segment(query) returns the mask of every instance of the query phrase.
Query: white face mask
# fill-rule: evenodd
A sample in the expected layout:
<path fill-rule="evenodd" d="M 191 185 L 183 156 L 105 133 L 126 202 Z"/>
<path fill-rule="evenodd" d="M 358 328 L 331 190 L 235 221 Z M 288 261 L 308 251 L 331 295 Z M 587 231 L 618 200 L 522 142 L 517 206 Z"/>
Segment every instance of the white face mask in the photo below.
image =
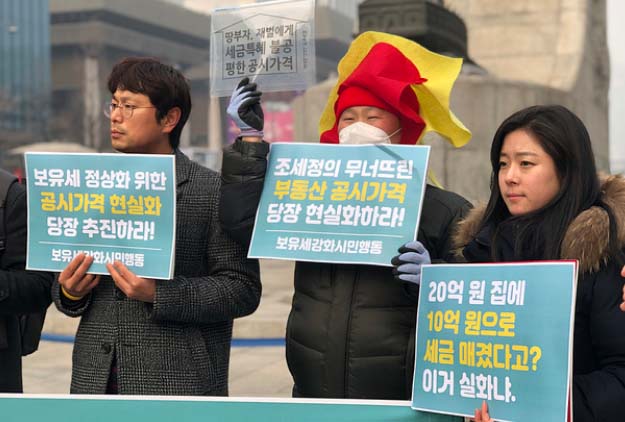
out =
<path fill-rule="evenodd" d="M 342 129 L 339 133 L 339 144 L 391 144 L 390 138 L 401 130 L 401 128 L 398 129 L 390 135 L 387 135 L 385 131 L 381 129 L 363 122 L 356 122 Z"/>

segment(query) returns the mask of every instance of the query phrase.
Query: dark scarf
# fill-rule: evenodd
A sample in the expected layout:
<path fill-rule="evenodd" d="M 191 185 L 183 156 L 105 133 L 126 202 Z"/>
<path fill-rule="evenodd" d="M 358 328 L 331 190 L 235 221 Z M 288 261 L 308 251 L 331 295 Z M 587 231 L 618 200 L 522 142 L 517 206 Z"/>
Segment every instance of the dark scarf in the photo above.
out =
<path fill-rule="evenodd" d="M 467 261 L 475 263 L 482 262 L 492 262 L 496 260 L 503 262 L 525 261 L 532 260 L 541 260 L 545 259 L 541 250 L 536 250 L 532 251 L 527 245 L 517 245 L 518 250 L 515 250 L 515 243 L 519 232 L 518 224 L 513 220 L 507 220 L 496 226 L 493 222 L 485 226 L 477 233 L 474 239 L 467 244 L 463 250 L 463 254 Z M 530 235 L 526 239 L 526 243 L 540 243 L 535 241 L 534 237 Z"/>

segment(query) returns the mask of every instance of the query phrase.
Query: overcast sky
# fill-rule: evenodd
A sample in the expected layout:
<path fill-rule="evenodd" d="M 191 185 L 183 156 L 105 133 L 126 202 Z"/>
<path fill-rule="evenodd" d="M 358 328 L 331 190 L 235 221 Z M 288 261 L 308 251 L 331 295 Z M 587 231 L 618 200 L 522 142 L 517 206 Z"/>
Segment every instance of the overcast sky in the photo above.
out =
<path fill-rule="evenodd" d="M 614 171 L 619 170 L 625 173 L 625 43 L 625 26 L 623 22 L 625 18 L 625 3 L 621 0 L 608 0 L 608 40 L 611 66 L 610 95 L 610 139 L 612 170 Z"/>

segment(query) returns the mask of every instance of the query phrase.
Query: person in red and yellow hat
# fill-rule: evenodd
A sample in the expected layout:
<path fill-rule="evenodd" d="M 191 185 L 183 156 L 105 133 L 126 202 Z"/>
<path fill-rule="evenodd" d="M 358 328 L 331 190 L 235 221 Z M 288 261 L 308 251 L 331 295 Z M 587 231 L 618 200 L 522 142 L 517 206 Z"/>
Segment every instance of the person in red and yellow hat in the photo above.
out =
<path fill-rule="evenodd" d="M 294 380 L 293 395 L 303 397 L 377 399 L 410 399 L 414 366 L 414 341 L 419 275 L 410 270 L 417 264 L 452 260 L 451 235 L 455 222 L 468 211 L 470 204 L 459 195 L 428 185 L 425 192 L 417 239 L 401 247 L 396 268 L 362 265 L 297 262 L 294 275 L 295 290 L 292 307 L 287 326 L 286 343 L 287 362 Z M 365 32 L 354 40 L 338 67 L 339 77 L 320 120 L 320 143 L 374 144 L 378 143 L 417 144 L 428 130 L 436 131 L 456 146 L 463 146 L 470 138 L 470 133 L 449 110 L 449 97 L 452 86 L 460 70 L 461 60 L 437 55 L 402 37 L 376 32 Z M 269 145 L 262 140 L 263 118 L 259 92 L 255 84 L 244 78 L 232 94 L 228 112 L 241 130 L 241 135 L 232 146 L 224 149 L 220 216 L 223 229 L 241 243 L 249 245 L 254 219 L 262 188 Z"/>

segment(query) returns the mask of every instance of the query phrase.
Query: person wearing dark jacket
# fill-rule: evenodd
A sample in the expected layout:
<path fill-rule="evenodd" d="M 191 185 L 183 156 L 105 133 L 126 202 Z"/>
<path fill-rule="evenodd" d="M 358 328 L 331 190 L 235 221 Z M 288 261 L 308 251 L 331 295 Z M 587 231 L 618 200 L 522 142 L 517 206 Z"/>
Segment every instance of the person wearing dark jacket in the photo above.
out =
<path fill-rule="evenodd" d="M 0 221 L 4 225 L 6 238 L 4 244 L 0 246 L 0 393 L 19 393 L 23 391 L 21 368 L 22 346 L 20 324 L 20 315 L 45 311 L 51 301 L 50 291 L 53 279 L 52 274 L 45 272 L 25 271 L 26 257 L 27 225 L 26 193 L 24 187 L 17 182 L 12 183 L 5 198 L 0 198 L 4 203 L 4 221 Z M 1 177 L 11 177 L 7 174 Z"/>
<path fill-rule="evenodd" d="M 191 100 L 187 81 L 179 71 L 152 58 L 129 57 L 113 66 L 108 82 L 111 100 L 104 110 L 110 121 L 112 147 L 121 153 L 175 154 L 176 188 L 175 276 L 170 280 L 156 280 L 138 276 L 119 261 L 107 264 L 108 276 L 88 274 L 94 257 L 78 254 L 60 274 L 51 291 L 56 307 L 68 316 L 81 318 L 73 351 L 71 393 L 80 394 L 202 395 L 223 396 L 228 394 L 228 368 L 234 319 L 252 313 L 259 304 L 261 289 L 257 260 L 247 260 L 243 248 L 222 232 L 218 220 L 220 179 L 218 174 L 192 161 L 179 150 L 180 134 L 191 111 Z"/>
<path fill-rule="evenodd" d="M 625 314 L 620 309 L 625 272 L 625 179 L 621 176 L 598 177 L 596 171 L 590 138 L 582 121 L 563 106 L 533 106 L 514 113 L 503 122 L 494 136 L 490 157 L 493 173 L 490 199 L 485 207 L 474 209 L 462 223 L 454 241 L 460 256 L 470 262 L 523 261 L 565 259 L 579 260 L 579 277 L 577 285 L 573 353 L 573 417 L 575 422 L 621 422 L 625 414 Z M 476 422 L 491 421 L 485 405 L 476 414 Z"/>
<path fill-rule="evenodd" d="M 286 335 L 286 359 L 294 381 L 293 395 L 303 397 L 377 399 L 410 399 L 414 364 L 414 341 L 418 285 L 385 267 L 363 265 L 296 262 L 294 279 L 295 289 Z M 415 66 L 424 60 L 413 60 L 418 45 L 400 37 L 377 33 L 365 33 L 355 40 L 339 66 L 339 83 L 330 97 L 321 125 L 321 142 L 334 143 L 391 143 L 414 144 L 419 139 L 425 125 L 418 112 L 419 104 L 413 87 L 423 82 Z M 262 142 L 262 110 L 256 85 L 244 79 L 231 97 L 229 113 L 241 129 L 241 137 L 223 153 L 220 221 L 224 230 L 241 243 L 248 245 L 266 168 L 267 143 Z M 471 205 L 459 195 L 428 185 L 425 192 L 417 240 L 405 245 L 406 250 L 426 246 L 433 262 L 453 260 L 451 237 L 455 221 L 463 217 Z M 368 57 L 354 60 L 361 48 L 371 49 Z M 394 87 L 383 82 L 382 73 L 396 82 Z M 449 131 L 439 127 L 440 132 L 449 135 Z M 461 135 L 456 141 L 463 143 Z"/>

